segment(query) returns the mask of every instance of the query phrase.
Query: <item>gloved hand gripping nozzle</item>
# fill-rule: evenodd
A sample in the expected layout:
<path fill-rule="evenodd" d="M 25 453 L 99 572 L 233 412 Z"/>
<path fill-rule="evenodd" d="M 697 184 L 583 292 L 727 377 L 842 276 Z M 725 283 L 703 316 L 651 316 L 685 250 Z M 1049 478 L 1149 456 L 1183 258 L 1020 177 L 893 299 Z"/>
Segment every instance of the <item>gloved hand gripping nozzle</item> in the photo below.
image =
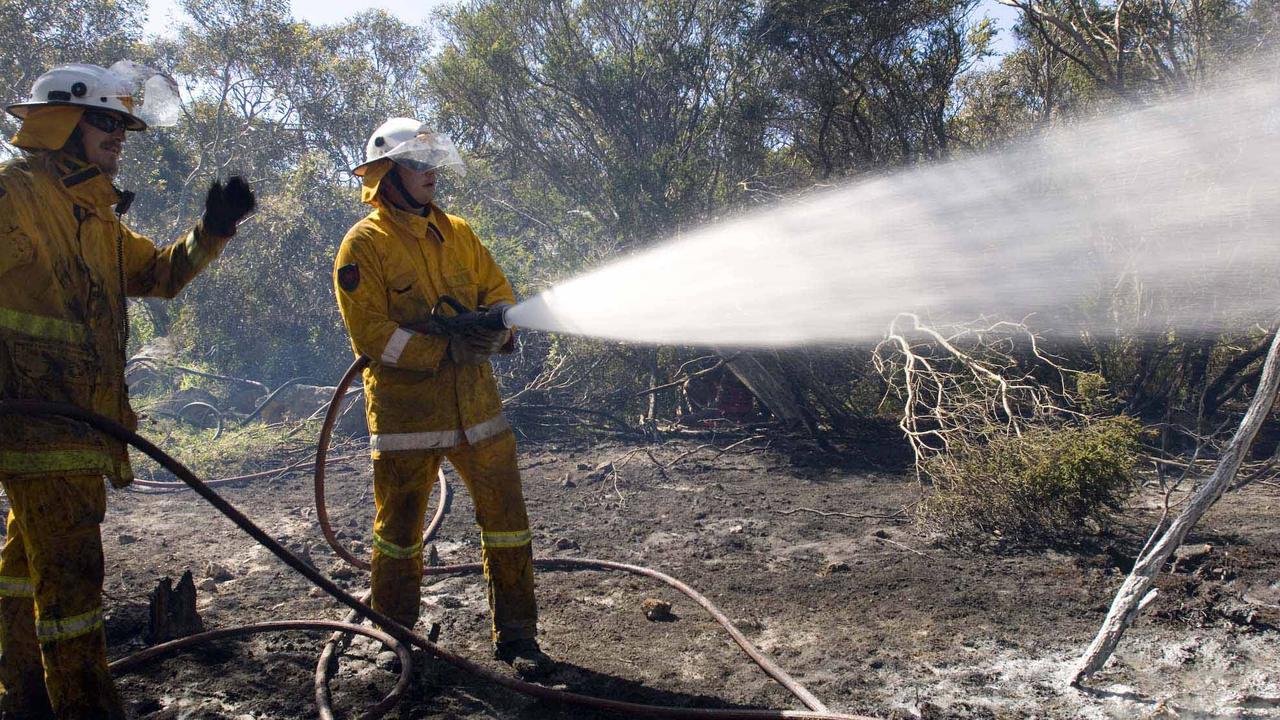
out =
<path fill-rule="evenodd" d="M 455 364 L 462 366 L 485 364 L 491 355 L 500 351 L 510 340 L 509 324 L 506 319 L 507 305 L 499 305 L 491 308 L 482 306 L 473 311 L 452 296 L 442 295 L 434 306 L 429 320 L 421 326 L 410 328 L 423 332 L 448 338 L 448 354 Z M 445 312 L 447 307 L 453 314 Z"/>
<path fill-rule="evenodd" d="M 501 305 L 490 307 L 481 306 L 474 310 L 469 309 L 461 302 L 449 295 L 442 295 L 434 306 L 431 315 L 432 324 L 439 328 L 441 334 L 452 336 L 459 336 L 475 330 L 497 331 L 509 329 L 511 325 L 506 316 L 509 305 Z M 444 312 L 445 306 L 452 310 L 453 314 L 449 315 Z"/>

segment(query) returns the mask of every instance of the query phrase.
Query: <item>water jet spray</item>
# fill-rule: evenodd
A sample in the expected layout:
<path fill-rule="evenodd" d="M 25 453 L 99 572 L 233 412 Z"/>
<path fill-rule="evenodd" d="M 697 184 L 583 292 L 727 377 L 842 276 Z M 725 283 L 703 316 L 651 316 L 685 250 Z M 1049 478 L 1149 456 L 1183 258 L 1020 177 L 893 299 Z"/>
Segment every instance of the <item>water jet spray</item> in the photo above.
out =
<path fill-rule="evenodd" d="M 1052 130 L 999 152 L 917 167 L 817 192 L 695 230 L 552 287 L 510 309 L 506 319 L 520 327 L 643 343 L 724 346 L 781 346 L 878 340 L 898 313 L 912 312 L 931 324 L 962 322 L 981 316 L 1020 319 L 1034 314 L 1037 333 L 1062 336 L 1159 333 L 1170 328 L 1204 333 L 1244 327 L 1270 319 L 1280 283 L 1280 109 L 1280 90 L 1272 63 L 1239 75 L 1215 88 L 1129 112 Z"/>

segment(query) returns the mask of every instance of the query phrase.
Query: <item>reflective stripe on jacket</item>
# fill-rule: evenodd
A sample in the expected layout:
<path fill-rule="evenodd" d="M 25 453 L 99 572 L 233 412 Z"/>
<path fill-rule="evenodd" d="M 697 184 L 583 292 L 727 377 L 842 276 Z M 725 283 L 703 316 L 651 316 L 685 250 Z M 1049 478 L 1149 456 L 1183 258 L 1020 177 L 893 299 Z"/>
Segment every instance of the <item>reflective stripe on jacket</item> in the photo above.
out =
<path fill-rule="evenodd" d="M 174 244 L 162 249 L 122 224 L 113 209 L 122 196 L 99 169 L 62 152 L 31 152 L 0 166 L 0 398 L 65 402 L 105 415 L 131 428 L 136 424 L 124 382 L 124 295 L 172 297 L 220 253 L 227 239 L 207 234 L 199 225 Z M 124 447 L 68 420 L 23 418 L 0 420 L 0 475 L 105 474 L 121 485 L 132 477 Z"/>
<path fill-rule="evenodd" d="M 449 294 L 470 308 L 515 302 L 514 292 L 501 270 L 464 220 L 433 207 L 426 217 L 380 205 L 348 231 L 336 256 L 334 281 L 338 304 L 355 352 L 372 360 L 363 377 L 366 396 L 366 410 L 374 455 L 393 450 L 447 449 L 466 440 L 474 445 L 501 434 L 510 428 L 502 418 L 498 390 L 489 364 L 457 366 L 447 358 L 447 338 L 413 332 L 406 327 L 426 323 L 439 296 Z"/>

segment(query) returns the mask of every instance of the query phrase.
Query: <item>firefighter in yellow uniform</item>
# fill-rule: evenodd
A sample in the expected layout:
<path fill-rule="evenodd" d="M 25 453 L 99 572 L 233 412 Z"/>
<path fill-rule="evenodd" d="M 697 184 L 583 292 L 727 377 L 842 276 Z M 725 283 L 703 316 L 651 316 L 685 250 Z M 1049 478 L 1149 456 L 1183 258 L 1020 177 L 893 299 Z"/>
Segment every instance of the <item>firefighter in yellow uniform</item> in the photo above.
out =
<path fill-rule="evenodd" d="M 12 141 L 23 153 L 0 168 L 0 399 L 28 399 L 67 403 L 102 414 L 131 427 L 136 424 L 123 378 L 127 333 L 125 296 L 172 297 L 219 254 L 239 219 L 253 207 L 253 195 L 239 177 L 210 189 L 205 216 L 183 239 L 163 249 L 126 227 L 119 218 L 133 196 L 113 187 L 126 130 L 145 130 L 130 93 L 131 79 L 99 66 L 76 64 L 53 69 L 36 79 L 30 101 L 8 105 L 8 111 L 24 122 Z M 132 480 L 126 448 L 70 420 L 23 418 L 0 422 L 0 480 L 11 505 L 0 563 L 0 718 L 123 718 L 125 714 L 107 668 L 101 599 L 104 565 L 99 527 L 105 512 L 104 476 L 119 487 Z"/>
<path fill-rule="evenodd" d="M 363 375 L 374 470 L 375 515 L 372 560 L 372 605 L 410 628 L 418 618 L 423 567 L 422 536 L 430 491 L 442 459 L 448 459 L 469 488 L 480 530 L 496 655 L 525 677 L 540 677 L 555 667 L 535 641 L 537 619 L 530 532 L 517 464 L 514 434 L 501 413 L 501 403 L 488 358 L 493 353 L 511 350 L 512 338 L 508 330 L 478 330 L 454 338 L 434 333 L 430 313 L 441 296 L 450 295 L 468 308 L 514 304 L 512 286 L 466 222 L 432 205 L 438 169 L 448 167 L 465 172 L 452 141 L 412 119 L 392 118 L 377 129 L 367 143 L 365 163 L 352 170 L 363 182 L 363 198 L 374 209 L 347 232 L 337 255 L 334 280 L 338 304 L 355 352 L 371 360 Z"/>

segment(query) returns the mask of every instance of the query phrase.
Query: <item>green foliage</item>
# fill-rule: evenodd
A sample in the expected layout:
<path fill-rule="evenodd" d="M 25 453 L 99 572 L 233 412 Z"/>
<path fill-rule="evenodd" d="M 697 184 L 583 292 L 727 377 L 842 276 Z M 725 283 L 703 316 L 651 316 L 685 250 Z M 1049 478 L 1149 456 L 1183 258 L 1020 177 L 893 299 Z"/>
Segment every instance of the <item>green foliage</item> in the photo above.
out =
<path fill-rule="evenodd" d="M 1115 399 L 1111 393 L 1106 378 L 1101 374 L 1094 371 L 1075 374 L 1076 387 L 1074 396 L 1079 404 L 1082 411 L 1090 415 L 1097 415 L 1114 411 Z"/>
<path fill-rule="evenodd" d="M 758 103 L 763 69 L 743 36 L 750 23 L 750 4 L 737 0 L 691 3 L 674 0 L 618 0 L 550 5 L 532 0 L 513 2 L 476 2 L 454 8 L 443 16 L 446 46 L 428 67 L 428 77 L 443 125 L 512 177 L 511 190 L 517 191 L 521 176 L 535 180 L 531 193 L 503 198 L 521 208 L 540 208 L 548 190 L 562 196 L 601 227 L 595 236 L 563 238 L 569 242 L 602 243 L 611 250 L 646 244 L 732 200 L 739 179 L 748 176 L 764 152 L 765 116 L 748 110 Z"/>
<path fill-rule="evenodd" d="M 1277 3 L 1224 0 L 1191 4 L 1125 4 L 1117 25 L 1114 3 L 1045 1 L 1033 5 L 1083 30 L 1077 39 L 1027 17 L 1014 30 L 1017 48 L 984 71 L 972 68 L 992 47 L 993 31 L 975 0 L 852 3 L 841 0 L 592 0 L 550 4 L 536 0 L 472 0 L 445 9 L 429 27 L 411 26 L 380 10 L 362 11 L 330 27 L 296 21 L 286 0 L 182 0 L 187 18 L 170 38 L 142 38 L 143 0 L 69 0 L 53 3 L 0 1 L 0 66 L 5 100 L 25 97 L 35 76 L 55 63 L 133 58 L 174 74 L 186 101 L 180 126 L 130 135 L 119 185 L 140 193 L 127 222 L 163 244 L 180 238 L 200 216 L 209 181 L 235 173 L 251 178 L 262 206 L 214 265 L 175 301 L 134 301 L 132 346 L 167 335 L 183 352 L 182 362 L 275 385 L 293 376 L 332 379 L 351 357 L 330 289 L 332 255 L 345 231 L 363 213 L 348 169 L 360 161 L 369 131 L 389 116 L 416 116 L 435 124 L 455 137 L 470 169 L 467 178 L 444 177 L 441 205 L 470 220 L 524 298 L 586 269 L 728 215 L 841 177 L 998 145 L 1049 124 L 1070 121 L 1104 101 L 1140 101 L 1194 83 L 1265 44 L 1277 26 Z M 1124 409 L 1144 417 L 1205 407 L 1209 416 L 1249 388 L 1256 338 L 1162 338 L 1093 338 L 1068 364 L 1097 370 Z M 497 362 L 508 395 L 551 373 L 540 393 L 550 401 L 604 408 L 630 420 L 651 410 L 668 416 L 681 402 L 669 389 L 650 405 L 643 391 L 709 351 L 697 348 L 654 349 L 525 333 L 518 355 Z M 767 358 L 822 426 L 837 428 L 872 410 L 883 389 L 865 373 L 865 355 L 844 349 L 772 354 Z M 1151 311 L 1151 298 L 1116 291 L 1083 311 L 1095 317 Z M 1109 41 L 1125 50 L 1123 67 L 1100 62 Z"/>
<path fill-rule="evenodd" d="M 919 508 L 922 524 L 956 538 L 999 536 L 1020 543 L 1067 542 L 1079 539 L 1089 526 L 1085 521 L 1104 522 L 1137 487 L 1135 472 L 1138 457 L 1140 425 L 1131 418 L 1122 416 L 1089 421 L 1077 426 L 1035 428 L 1018 436 L 1000 436 L 959 456 L 940 456 L 926 461 L 924 471 L 933 482 L 933 490 Z"/>
<path fill-rule="evenodd" d="M 276 385 L 291 377 L 305 376 L 331 383 L 351 359 L 351 350 L 337 313 L 331 282 L 333 254 L 346 231 L 364 212 L 348 169 L 362 160 L 367 134 L 390 115 L 420 115 L 425 96 L 420 61 L 429 49 L 429 34 L 379 11 L 367 11 L 333 27 L 314 27 L 291 19 L 287 2 L 276 0 L 190 0 L 185 6 L 193 22 L 180 28 L 178 41 L 162 40 L 138 48 L 139 58 L 174 73 L 191 97 L 180 126 L 130 136 L 120 184 L 140 191 L 128 223 L 162 244 L 181 237 L 201 215 L 206 188 L 214 178 L 246 174 L 259 196 L 259 210 L 228 245 L 221 258 L 174 301 L 134 301 L 148 322 L 138 325 L 150 335 L 172 335 L 191 363 L 212 366 L 216 371 Z"/>
<path fill-rule="evenodd" d="M 991 38 L 986 24 L 969 19 L 977 3 L 973 0 L 876 3 L 852 3 L 841 0 L 767 0 L 754 26 L 762 49 L 772 58 L 771 88 L 783 110 L 776 119 L 781 131 L 791 138 L 791 146 L 818 177 L 827 178 L 893 165 L 946 156 L 950 145 L 949 118 L 955 113 L 955 82 L 972 60 L 986 52 Z"/>
<path fill-rule="evenodd" d="M 278 383 L 289 377 L 306 376 L 321 384 L 335 381 L 352 358 L 349 342 L 337 311 L 332 288 L 332 259 L 343 234 L 335 229 L 351 226 L 364 213 L 352 191 L 323 182 L 323 164 L 317 156 L 306 157 L 275 192 L 264 197 L 254 219 L 242 227 L 216 265 L 188 290 L 172 330 L 188 342 L 190 351 L 203 348 L 203 357 L 226 374 Z"/>
<path fill-rule="evenodd" d="M 203 479 L 217 479 L 273 469 L 281 465 L 282 458 L 301 459 L 314 452 L 314 438 L 318 431 L 318 420 L 299 432 L 297 426 L 269 425 L 260 422 L 239 426 L 228 423 L 217 437 L 210 421 L 207 428 L 187 420 L 166 417 L 148 420 L 141 431 L 163 448 L 176 448 L 175 457 Z M 144 479 L 167 482 L 179 481 L 145 455 L 132 450 L 131 455 L 135 476 Z"/>

